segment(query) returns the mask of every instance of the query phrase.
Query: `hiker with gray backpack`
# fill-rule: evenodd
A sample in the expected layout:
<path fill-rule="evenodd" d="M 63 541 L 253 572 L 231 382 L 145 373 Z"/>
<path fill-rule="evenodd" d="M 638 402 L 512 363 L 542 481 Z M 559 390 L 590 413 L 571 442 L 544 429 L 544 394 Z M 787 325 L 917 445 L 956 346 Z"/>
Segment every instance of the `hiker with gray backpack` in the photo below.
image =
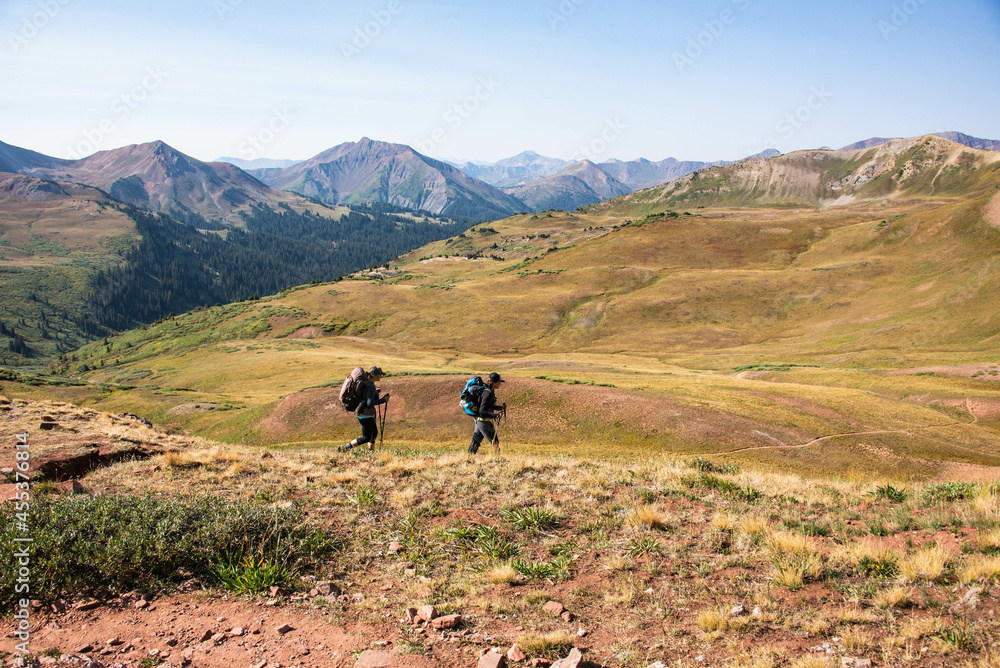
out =
<path fill-rule="evenodd" d="M 356 367 L 344 381 L 342 385 L 339 398 L 345 410 L 350 412 L 357 411 L 357 417 L 362 429 L 362 436 L 338 447 L 339 452 L 344 452 L 361 445 L 367 444 L 369 450 L 374 450 L 379 431 L 376 415 L 376 407 L 387 403 L 390 396 L 388 392 L 381 396 L 378 387 L 374 384 L 381 379 L 384 374 L 383 370 L 378 366 L 374 366 L 366 373 L 362 367 Z"/>
<path fill-rule="evenodd" d="M 476 454 L 484 439 L 488 440 L 499 451 L 500 443 L 494 422 L 502 418 L 506 413 L 506 402 L 497 408 L 496 403 L 495 390 L 503 381 L 498 373 L 494 372 L 488 376 L 488 382 L 484 383 L 481 377 L 477 376 L 470 379 L 460 394 L 460 404 L 466 413 L 474 418 L 475 426 L 471 442 L 468 450 L 469 454 Z"/>

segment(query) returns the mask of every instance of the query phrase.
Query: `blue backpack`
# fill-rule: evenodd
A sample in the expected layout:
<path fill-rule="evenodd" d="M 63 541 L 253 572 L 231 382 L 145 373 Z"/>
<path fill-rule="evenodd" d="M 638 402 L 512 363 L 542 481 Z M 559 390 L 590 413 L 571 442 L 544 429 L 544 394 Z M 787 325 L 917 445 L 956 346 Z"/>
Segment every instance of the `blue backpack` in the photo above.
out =
<path fill-rule="evenodd" d="M 479 403 L 482 390 L 486 387 L 481 377 L 476 376 L 469 379 L 460 394 L 460 404 L 466 414 L 477 418 L 479 414 Z"/>

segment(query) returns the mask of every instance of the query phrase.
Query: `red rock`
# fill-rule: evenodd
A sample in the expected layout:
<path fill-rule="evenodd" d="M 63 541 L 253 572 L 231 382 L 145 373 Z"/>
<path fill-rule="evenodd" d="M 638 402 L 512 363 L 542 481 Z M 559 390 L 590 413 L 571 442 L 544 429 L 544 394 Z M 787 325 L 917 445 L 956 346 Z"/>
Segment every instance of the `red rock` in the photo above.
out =
<path fill-rule="evenodd" d="M 280 626 L 276 627 L 275 631 L 281 635 L 284 635 L 296 629 L 287 623 Z"/>
<path fill-rule="evenodd" d="M 583 661 L 583 656 L 579 649 L 573 648 L 567 657 L 552 664 L 552 668 L 579 668 Z"/>
<path fill-rule="evenodd" d="M 397 655 L 393 651 L 365 650 L 358 658 L 353 668 L 392 668 L 397 665 L 398 661 Z"/>
<path fill-rule="evenodd" d="M 315 588 L 319 593 L 319 595 L 326 596 L 339 596 L 341 593 L 341 589 L 335 583 L 326 581 L 328 582 L 321 582 L 316 584 Z"/>
<path fill-rule="evenodd" d="M 547 667 L 551 665 L 551 661 L 543 658 L 535 658 L 530 661 L 530 665 L 533 668 L 543 668 Z"/>
<path fill-rule="evenodd" d="M 391 554 L 397 554 L 403 551 L 403 546 L 398 542 L 394 541 L 389 544 L 388 551 Z"/>
<path fill-rule="evenodd" d="M 430 622 L 438 615 L 435 607 L 431 605 L 427 605 L 425 606 L 421 606 L 417 611 L 417 619 L 421 621 Z"/>
<path fill-rule="evenodd" d="M 569 612 L 570 611 L 565 611 L 560 615 L 563 620 L 564 621 L 568 623 L 573 621 L 575 617 L 574 617 L 573 613 Z"/>
<path fill-rule="evenodd" d="M 431 623 L 434 629 L 452 629 L 458 627 L 462 620 L 461 616 L 456 614 L 457 615 L 448 615 L 434 618 Z"/>
<path fill-rule="evenodd" d="M 101 602 L 95 599 L 89 599 L 76 603 L 73 607 L 74 610 L 83 611 L 91 610 L 96 608 L 100 606 Z"/>
<path fill-rule="evenodd" d="M 478 664 L 478 668 L 505 668 L 506 664 L 506 659 L 503 655 L 491 650 L 483 655 L 479 660 Z"/>
<path fill-rule="evenodd" d="M 209 640 L 213 637 L 214 633 L 215 632 L 209 629 L 204 632 L 200 638 L 200 642 L 204 642 Z"/>
<path fill-rule="evenodd" d="M 133 607 L 137 609 L 144 609 L 149 606 L 149 602 L 144 600 L 138 600 L 133 603 Z"/>
<path fill-rule="evenodd" d="M 566 610 L 565 606 L 559 602 L 549 601 L 543 607 L 543 611 L 554 617 L 560 617 Z"/>
<path fill-rule="evenodd" d="M 527 657 L 519 647 L 517 644 L 513 644 L 506 654 L 508 660 L 515 662 L 519 662 L 524 661 Z"/>
<path fill-rule="evenodd" d="M 415 623 L 418 619 L 418 612 L 416 608 L 407 608 L 404 612 L 403 622 L 408 623 Z"/>

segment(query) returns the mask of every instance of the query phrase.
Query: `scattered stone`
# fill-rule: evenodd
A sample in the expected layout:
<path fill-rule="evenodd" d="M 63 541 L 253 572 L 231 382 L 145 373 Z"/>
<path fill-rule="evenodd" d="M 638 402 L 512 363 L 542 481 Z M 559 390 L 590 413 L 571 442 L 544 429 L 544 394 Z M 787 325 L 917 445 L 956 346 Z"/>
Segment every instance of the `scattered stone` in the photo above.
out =
<path fill-rule="evenodd" d="M 867 659 L 844 657 L 841 660 L 841 664 L 842 668 L 872 668 L 872 660 Z"/>
<path fill-rule="evenodd" d="M 168 637 L 164 642 L 166 646 L 171 647 L 175 647 L 178 643 L 178 642 L 177 638 L 173 637 Z"/>
<path fill-rule="evenodd" d="M 96 599 L 86 599 L 75 604 L 73 607 L 74 610 L 83 611 L 91 610 L 101 606 L 101 602 Z"/>
<path fill-rule="evenodd" d="M 204 642 L 210 640 L 214 634 L 214 631 L 213 631 L 209 629 L 204 632 L 200 638 L 200 642 Z"/>
<path fill-rule="evenodd" d="M 226 638 L 225 634 L 221 633 L 216 633 L 211 636 L 211 639 L 214 643 L 219 644 Z"/>
<path fill-rule="evenodd" d="M 543 658 L 532 658 L 529 665 L 533 668 L 545 668 L 551 665 L 551 661 Z"/>
<path fill-rule="evenodd" d="M 561 603 L 553 601 L 548 601 L 543 607 L 543 611 L 554 617 L 560 617 L 566 610 L 565 606 Z"/>
<path fill-rule="evenodd" d="M 118 637 L 114 637 L 107 640 L 106 643 L 109 646 L 114 647 L 119 646 L 124 644 L 124 641 Z"/>
<path fill-rule="evenodd" d="M 732 608 L 731 612 L 731 616 L 738 617 L 746 614 L 746 609 L 743 604 L 739 604 Z"/>
<path fill-rule="evenodd" d="M 963 616 L 967 615 L 977 608 L 979 601 L 979 596 L 984 590 L 980 587 L 976 587 L 971 589 L 959 600 L 952 605 L 949 610 L 952 614 Z"/>
<path fill-rule="evenodd" d="M 241 627 L 235 627 L 229 631 L 227 635 L 230 637 L 241 637 L 245 634 L 245 630 Z"/>
<path fill-rule="evenodd" d="M 275 628 L 278 634 L 284 635 L 296 629 L 287 623 Z"/>
<path fill-rule="evenodd" d="M 434 618 L 431 623 L 434 629 L 452 629 L 458 627 L 462 620 L 460 615 L 455 614 L 444 616 Z"/>
<path fill-rule="evenodd" d="M 425 606 L 421 606 L 417 611 L 417 619 L 420 621 L 431 622 L 438 615 L 435 607 L 431 605 L 427 605 Z"/>
<path fill-rule="evenodd" d="M 587 636 L 589 632 L 585 629 L 581 627 L 580 627 L 577 632 L 577 636 L 582 638 Z"/>
<path fill-rule="evenodd" d="M 507 659 L 513 662 L 519 662 L 524 661 L 527 657 L 519 647 L 517 644 L 511 646 L 506 655 Z"/>
<path fill-rule="evenodd" d="M 418 622 L 418 612 L 416 608 L 407 608 L 404 612 L 403 622 L 412 624 Z"/>
<path fill-rule="evenodd" d="M 267 659 L 262 659 L 261 661 L 253 665 L 251 668 L 266 668 L 268 661 Z"/>
<path fill-rule="evenodd" d="M 396 655 L 393 651 L 379 650 L 365 650 L 358 658 L 353 668 L 391 668 L 397 664 L 398 660 Z"/>
<path fill-rule="evenodd" d="M 182 582 L 178 589 L 181 592 L 185 593 L 195 591 L 202 589 L 202 583 L 196 578 L 192 577 Z"/>
<path fill-rule="evenodd" d="M 277 598 L 289 595 L 289 591 L 282 587 L 277 586 L 273 586 L 269 588 L 269 595 L 273 598 Z"/>
<path fill-rule="evenodd" d="M 357 602 L 361 602 L 363 601 L 365 597 L 363 593 L 356 593 L 351 596 L 353 601 Z"/>
<path fill-rule="evenodd" d="M 495 650 L 491 650 L 479 658 L 478 668 L 505 668 L 506 664 L 506 659 L 503 654 L 498 653 Z"/>
<path fill-rule="evenodd" d="M 562 620 L 568 623 L 572 622 L 575 618 L 572 612 L 566 611 L 559 616 L 563 619 Z"/>
<path fill-rule="evenodd" d="M 168 663 L 172 666 L 176 667 L 180 667 L 187 666 L 191 664 L 191 659 L 187 657 L 180 654 L 171 654 L 167 659 Z"/>
<path fill-rule="evenodd" d="M 148 608 L 149 602 L 145 600 L 140 599 L 133 603 L 133 607 L 140 610 Z"/>
<path fill-rule="evenodd" d="M 761 608 L 759 606 L 755 606 L 755 607 L 752 612 L 752 616 L 756 618 L 760 618 L 763 616 L 763 612 Z"/>
<path fill-rule="evenodd" d="M 552 664 L 552 668 L 579 668 L 583 661 L 583 656 L 579 649 L 573 648 L 567 657 Z"/>
<path fill-rule="evenodd" d="M 264 603 L 265 606 L 270 607 L 274 607 L 278 606 L 279 602 L 277 599 L 270 599 Z"/>
<path fill-rule="evenodd" d="M 396 541 L 394 541 L 389 544 L 388 551 L 391 554 L 397 554 L 403 551 L 403 545 Z"/>
<path fill-rule="evenodd" d="M 92 652 L 94 649 L 93 645 L 88 643 L 75 649 L 74 653 L 80 654 Z"/>
<path fill-rule="evenodd" d="M 341 589 L 333 582 L 326 581 L 315 584 L 315 588 L 319 593 L 319 595 L 326 596 L 339 596 L 341 593 Z"/>

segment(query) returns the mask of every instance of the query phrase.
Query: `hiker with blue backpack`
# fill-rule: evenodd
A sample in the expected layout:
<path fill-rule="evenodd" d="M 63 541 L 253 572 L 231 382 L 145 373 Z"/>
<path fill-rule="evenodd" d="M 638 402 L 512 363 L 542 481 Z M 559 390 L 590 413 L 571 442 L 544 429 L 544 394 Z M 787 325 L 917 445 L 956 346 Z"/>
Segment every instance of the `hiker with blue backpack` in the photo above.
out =
<path fill-rule="evenodd" d="M 460 402 L 466 413 L 474 418 L 475 426 L 471 442 L 468 450 L 469 454 L 476 454 L 483 440 L 488 440 L 499 451 L 500 442 L 494 422 L 503 417 L 506 412 L 506 403 L 496 407 L 496 398 L 494 392 L 500 383 L 505 382 L 497 372 L 491 372 L 485 384 L 478 375 L 469 380 L 460 395 Z"/>
<path fill-rule="evenodd" d="M 345 380 L 341 388 L 340 399 L 345 409 L 349 411 L 357 410 L 357 417 L 362 429 L 362 437 L 354 439 L 347 444 L 338 446 L 338 450 L 344 452 L 361 445 L 368 444 L 368 450 L 374 450 L 379 431 L 376 416 L 376 407 L 387 403 L 390 396 L 389 391 L 380 397 L 379 388 L 374 384 L 381 379 L 384 374 L 383 370 L 378 366 L 374 366 L 366 373 L 362 367 L 357 367 Z"/>

